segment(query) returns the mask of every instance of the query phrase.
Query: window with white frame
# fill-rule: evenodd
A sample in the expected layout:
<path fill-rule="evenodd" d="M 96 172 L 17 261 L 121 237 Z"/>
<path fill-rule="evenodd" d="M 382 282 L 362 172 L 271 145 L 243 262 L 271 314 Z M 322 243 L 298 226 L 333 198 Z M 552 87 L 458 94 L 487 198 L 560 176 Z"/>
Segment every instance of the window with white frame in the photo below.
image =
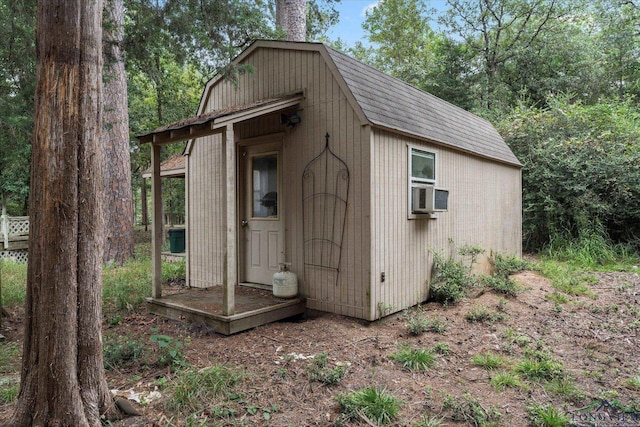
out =
<path fill-rule="evenodd" d="M 430 184 L 435 185 L 436 179 L 435 167 L 436 169 L 435 153 L 426 151 L 411 147 L 410 150 L 410 166 L 411 176 L 410 178 L 412 187 L 421 184 Z"/>
<path fill-rule="evenodd" d="M 413 204 L 413 198 L 414 188 L 421 187 L 427 185 L 436 186 L 436 153 L 424 150 L 420 148 L 409 146 L 409 183 L 408 188 L 409 204 L 408 208 L 410 217 L 415 217 L 415 210 Z"/>

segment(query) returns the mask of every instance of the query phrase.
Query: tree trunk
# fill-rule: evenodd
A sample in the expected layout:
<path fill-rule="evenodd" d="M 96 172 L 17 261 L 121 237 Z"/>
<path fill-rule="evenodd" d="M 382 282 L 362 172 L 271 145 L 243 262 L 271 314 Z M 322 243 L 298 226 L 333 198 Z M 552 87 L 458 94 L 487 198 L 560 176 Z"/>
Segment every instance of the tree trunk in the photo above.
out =
<path fill-rule="evenodd" d="M 102 0 L 39 0 L 37 14 L 37 83 L 35 99 L 35 125 L 32 152 L 32 172 L 30 194 L 30 238 L 21 387 L 11 425 L 17 427 L 36 426 L 100 426 L 100 415 L 115 412 L 104 374 L 101 337 L 102 305 L 101 299 L 103 232 L 101 179 L 102 151 L 101 135 L 102 123 L 102 30 Z"/>
<path fill-rule="evenodd" d="M 130 163 L 129 129 L 127 95 L 127 84 L 122 47 L 124 32 L 124 9 L 123 0 L 105 0 L 105 24 L 103 38 L 103 45 L 105 62 L 104 79 L 103 144 L 105 148 L 102 171 L 104 191 L 105 241 L 104 262 L 114 262 L 120 265 L 133 256 L 134 249 L 133 232 L 133 210 Z"/>
<path fill-rule="evenodd" d="M 286 30 L 287 34 L 287 40 L 292 41 L 306 41 L 306 0 L 276 0 L 276 24 Z"/>

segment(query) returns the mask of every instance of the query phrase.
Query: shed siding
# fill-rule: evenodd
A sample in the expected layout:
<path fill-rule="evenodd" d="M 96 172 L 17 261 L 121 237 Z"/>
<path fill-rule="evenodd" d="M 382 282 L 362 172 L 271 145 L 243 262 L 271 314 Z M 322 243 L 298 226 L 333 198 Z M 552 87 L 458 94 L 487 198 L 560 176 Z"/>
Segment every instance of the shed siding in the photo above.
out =
<path fill-rule="evenodd" d="M 285 221 L 285 259 L 293 264 L 292 270 L 298 274 L 300 293 L 306 297 L 308 308 L 332 312 L 365 319 L 371 319 L 369 290 L 371 253 L 370 198 L 370 145 L 369 128 L 360 124 L 357 116 L 319 52 L 282 49 L 257 49 L 242 61 L 254 67 L 252 72 L 239 75 L 237 85 L 221 80 L 213 84 L 204 112 L 303 90 L 305 98 L 301 106 L 302 123 L 291 129 L 279 124 L 279 115 L 267 116 L 237 125 L 235 131 L 237 141 L 242 142 L 255 137 L 277 134 L 283 141 L 283 197 Z M 330 134 L 329 146 L 348 166 L 350 174 L 350 188 L 339 276 L 336 284 L 334 272 L 303 267 L 302 178 L 304 166 L 324 149 L 326 132 Z M 218 195 L 224 182 L 220 174 L 220 136 L 197 139 L 192 146 L 189 162 L 189 268 L 190 286 L 203 287 L 222 284 L 223 247 L 223 202 Z"/>
<path fill-rule="evenodd" d="M 520 169 L 515 167 L 405 137 L 382 130 L 375 130 L 373 134 L 372 175 L 372 219 L 372 289 L 371 310 L 379 312 L 383 310 L 394 312 L 423 301 L 428 297 L 428 282 L 433 262 L 432 249 L 449 256 L 456 247 L 466 244 L 477 245 L 486 250 L 478 268 L 486 271 L 488 267 L 487 257 L 491 251 L 521 256 L 521 188 Z M 408 144 L 436 153 L 436 186 L 449 190 L 448 212 L 439 213 L 437 219 L 408 219 Z M 381 275 L 384 271 L 386 280 L 381 282 Z"/>

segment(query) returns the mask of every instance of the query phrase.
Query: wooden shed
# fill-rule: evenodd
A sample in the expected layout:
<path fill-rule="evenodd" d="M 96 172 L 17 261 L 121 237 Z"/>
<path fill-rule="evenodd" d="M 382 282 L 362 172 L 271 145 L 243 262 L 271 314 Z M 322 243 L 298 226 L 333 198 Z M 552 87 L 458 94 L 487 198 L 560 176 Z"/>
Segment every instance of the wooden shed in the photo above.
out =
<path fill-rule="evenodd" d="M 492 125 L 483 119 L 368 66 L 323 44 L 256 40 L 233 61 L 226 76 L 215 77 L 206 85 L 197 115 L 138 137 L 154 146 L 154 194 L 159 194 L 159 150 L 163 144 L 190 139 L 186 150 L 187 222 L 187 281 L 190 288 L 222 288 L 222 316 L 237 316 L 235 295 L 240 284 L 270 285 L 279 263 L 288 262 L 297 275 L 300 298 L 286 316 L 305 308 L 372 320 L 427 300 L 434 251 L 448 252 L 452 244 L 470 244 L 504 254 L 521 256 L 521 165 Z M 154 303 L 161 303 L 159 255 L 154 255 Z M 272 321 L 279 315 L 263 317 L 262 321 Z M 480 268 L 488 267 L 483 258 Z"/>

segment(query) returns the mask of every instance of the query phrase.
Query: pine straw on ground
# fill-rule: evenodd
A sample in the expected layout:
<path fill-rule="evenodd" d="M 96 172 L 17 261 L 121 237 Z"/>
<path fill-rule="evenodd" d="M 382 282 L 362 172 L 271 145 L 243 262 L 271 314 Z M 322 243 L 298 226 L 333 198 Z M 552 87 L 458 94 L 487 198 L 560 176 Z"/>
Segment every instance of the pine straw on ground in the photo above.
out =
<path fill-rule="evenodd" d="M 148 314 L 143 307 L 126 315 L 117 326 L 105 326 L 105 335 L 121 336 L 147 343 L 152 334 L 165 334 L 185 344 L 186 362 L 196 368 L 222 364 L 245 373 L 234 392 L 204 403 L 196 418 L 201 425 L 331 426 L 340 424 L 338 406 L 334 399 L 338 394 L 372 386 L 384 389 L 403 401 L 395 426 L 415 426 L 426 416 L 442 417 L 445 425 L 473 425 L 472 421 L 458 421 L 465 416 L 451 408 L 451 402 L 466 403 L 474 401 L 487 412 L 495 410 L 502 414 L 494 425 L 529 426 L 526 408 L 534 403 L 553 406 L 568 415 L 599 400 L 616 401 L 628 407 L 640 408 L 640 391 L 628 385 L 627 379 L 640 377 L 639 334 L 640 326 L 640 279 L 637 273 L 594 273 L 597 281 L 590 286 L 596 297 L 568 295 L 569 303 L 558 303 L 547 297 L 556 292 L 548 280 L 532 272 L 522 272 L 514 277 L 523 289 L 516 298 L 506 298 L 490 292 L 478 292 L 457 305 L 446 307 L 433 303 L 423 305 L 424 315 L 445 320 L 448 326 L 445 334 L 427 333 L 416 336 L 409 333 L 405 316 L 398 314 L 370 324 L 329 314 L 271 324 L 229 337 L 212 333 L 205 328 L 164 320 Z M 167 410 L 172 381 L 177 374 L 175 368 L 160 368 L 135 361 L 107 374 L 111 389 L 142 391 L 159 390 L 163 397 L 145 406 L 136 406 L 142 416 L 117 424 L 145 426 L 187 425 L 186 415 Z M 472 358 L 476 354 L 491 353 L 502 356 L 507 362 L 501 370 L 510 371 L 529 351 L 545 351 L 562 364 L 569 383 L 575 387 L 559 392 L 543 382 L 521 380 L 524 386 L 498 391 L 489 384 L 495 372 L 473 365 Z M 435 367 L 424 372 L 410 372 L 389 358 L 404 343 L 417 348 L 430 348 L 438 343 L 447 343 L 450 353 L 438 356 Z M 348 362 L 350 366 L 347 374 L 338 384 L 329 386 L 309 380 L 309 356 L 327 353 L 330 366 Z M 480 306 L 503 318 L 492 322 L 470 322 L 465 318 L 468 312 Z M 2 333 L 10 340 L 20 340 L 20 314 L 14 311 L 14 316 L 4 324 Z M 9 415 L 11 407 L 0 407 L 0 422 Z M 346 425 L 370 425 L 362 418 Z M 222 414 L 225 408 L 235 411 L 232 416 Z"/>

